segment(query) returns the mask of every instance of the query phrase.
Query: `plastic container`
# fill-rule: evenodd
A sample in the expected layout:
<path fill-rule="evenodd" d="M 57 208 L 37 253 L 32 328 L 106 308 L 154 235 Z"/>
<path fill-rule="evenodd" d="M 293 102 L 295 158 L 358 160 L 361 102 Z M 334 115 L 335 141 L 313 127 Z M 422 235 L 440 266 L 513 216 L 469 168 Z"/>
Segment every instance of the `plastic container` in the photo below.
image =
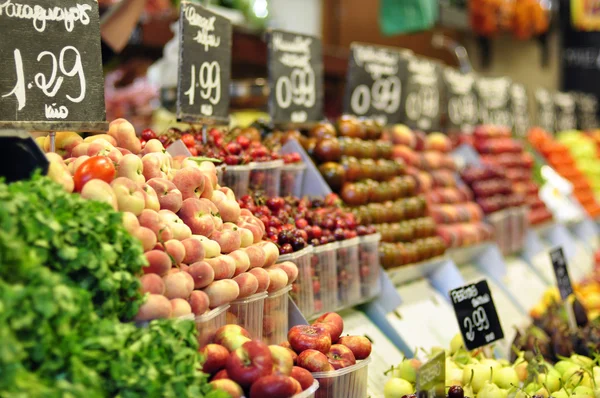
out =
<path fill-rule="evenodd" d="M 305 171 L 307 167 L 305 163 L 296 163 L 292 164 L 284 164 L 281 169 L 281 178 L 279 192 L 279 196 L 284 197 L 292 195 L 298 197 L 302 197 L 302 190 Z"/>
<path fill-rule="evenodd" d="M 228 165 L 222 164 L 219 165 L 215 167 L 216 171 L 217 178 L 219 182 L 220 185 L 222 185 L 224 172 L 227 166 Z"/>
<path fill-rule="evenodd" d="M 315 394 L 315 398 L 364 398 L 368 396 L 367 392 L 368 378 L 368 365 L 372 359 L 368 358 L 350 367 L 328 372 L 320 372 L 312 373 L 313 377 L 319 382 L 319 387 Z"/>
<path fill-rule="evenodd" d="M 489 215 L 488 216 L 486 221 L 494 227 L 495 233 L 495 240 L 502 254 L 506 254 L 510 253 L 511 245 L 511 241 L 510 216 L 505 209 L 501 211 L 495 212 Z"/>
<path fill-rule="evenodd" d="M 528 217 L 528 208 L 523 206 L 511 209 L 510 213 L 511 219 L 512 236 L 511 249 L 512 253 L 522 250 L 524 246 L 525 242 L 526 232 L 529 226 Z"/>
<path fill-rule="evenodd" d="M 380 275 L 380 265 L 378 248 L 381 237 L 380 233 L 371 235 L 361 236 L 359 239 L 359 269 L 361 293 L 361 300 L 365 300 L 377 296 L 381 292 Z"/>
<path fill-rule="evenodd" d="M 263 342 L 270 345 L 273 344 L 277 345 L 287 340 L 288 322 L 288 294 L 293 286 L 289 285 L 276 292 L 270 293 L 268 295 L 264 302 L 263 324 L 262 337 Z"/>
<path fill-rule="evenodd" d="M 305 318 L 309 318 L 314 312 L 314 294 L 313 285 L 321 283 L 317 280 L 313 280 L 313 270 L 311 267 L 311 259 L 313 255 L 313 246 L 308 246 L 300 251 L 280 256 L 278 262 L 290 261 L 296 264 L 298 268 L 298 277 L 293 283 L 291 287 L 290 295 L 293 300 Z"/>
<path fill-rule="evenodd" d="M 230 308 L 229 303 L 216 308 L 202 315 L 196 316 L 194 320 L 196 325 L 198 342 L 200 348 L 211 342 L 217 329 L 218 329 L 226 324 L 226 311 Z"/>
<path fill-rule="evenodd" d="M 253 191 L 261 191 L 268 197 L 273 197 L 279 195 L 281 174 L 281 169 L 284 164 L 282 160 L 275 160 L 277 161 L 261 162 L 254 162 L 250 163 L 250 169 L 251 169 L 249 181 L 249 188 Z"/>
<path fill-rule="evenodd" d="M 227 324 L 236 324 L 246 329 L 250 334 L 253 339 L 262 340 L 264 304 L 267 296 L 267 292 L 261 292 L 246 298 L 232 301 L 226 317 Z"/>
<path fill-rule="evenodd" d="M 338 307 L 338 286 L 336 272 L 337 252 L 336 254 L 339 243 L 336 242 L 314 247 L 311 259 L 311 272 L 313 275 L 313 284 L 314 306 L 311 318 L 328 311 L 335 311 Z"/>
<path fill-rule="evenodd" d="M 359 269 L 359 238 L 353 238 L 344 241 L 340 241 L 336 252 L 337 256 L 336 265 L 337 263 L 338 307 L 347 307 L 358 303 L 361 298 L 361 293 Z"/>
<path fill-rule="evenodd" d="M 243 196 L 248 194 L 249 189 L 250 169 L 250 165 L 241 165 L 237 166 L 226 166 L 224 170 L 223 170 L 219 179 L 219 184 L 231 188 L 237 198 L 241 198 Z"/>
<path fill-rule="evenodd" d="M 319 388 L 319 383 L 316 379 L 311 386 L 302 392 L 293 396 L 292 398 L 314 398 L 316 392 Z"/>

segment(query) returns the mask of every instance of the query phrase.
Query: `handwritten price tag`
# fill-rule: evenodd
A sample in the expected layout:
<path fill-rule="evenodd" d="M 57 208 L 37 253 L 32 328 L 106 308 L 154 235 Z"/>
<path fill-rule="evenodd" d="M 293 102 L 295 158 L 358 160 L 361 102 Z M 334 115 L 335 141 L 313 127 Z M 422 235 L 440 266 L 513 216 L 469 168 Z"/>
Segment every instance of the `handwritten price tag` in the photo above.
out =
<path fill-rule="evenodd" d="M 225 18 L 191 2 L 183 1 L 181 5 L 180 18 L 180 44 L 179 75 L 177 101 L 177 118 L 184 121 L 209 123 L 214 122 L 227 122 L 229 111 L 229 88 L 231 65 L 231 40 L 232 36 L 231 23 Z"/>
<path fill-rule="evenodd" d="M 389 125 L 401 122 L 400 106 L 401 102 L 402 80 L 402 71 L 400 67 L 400 59 L 408 56 L 408 53 L 392 48 L 355 43 L 351 43 L 351 56 L 349 60 L 348 80 L 346 86 L 346 92 L 344 102 L 344 112 L 363 117 L 373 118 L 383 125 Z"/>
<path fill-rule="evenodd" d="M 274 123 L 276 124 L 317 122 L 323 119 L 323 70 L 321 41 L 316 37 L 278 30 L 269 30 L 268 35 L 268 66 L 270 93 L 269 100 L 269 112 Z"/>
<path fill-rule="evenodd" d="M 559 247 L 550 251 L 550 257 L 554 271 L 560 295 L 563 301 L 566 301 L 569 296 L 574 293 L 567 266 L 567 262 L 564 255 L 562 248 Z"/>
<path fill-rule="evenodd" d="M 465 345 L 469 351 L 502 339 L 504 336 L 503 332 L 487 281 L 483 280 L 477 283 L 464 286 L 450 291 L 450 296 Z"/>
<path fill-rule="evenodd" d="M 425 364 L 421 366 L 417 375 L 417 396 L 420 398 L 446 398 L 445 389 L 445 351 L 441 351 Z"/>
<path fill-rule="evenodd" d="M 410 127 L 428 132 L 440 130 L 440 104 L 441 96 L 440 91 L 442 86 L 441 81 L 441 69 L 440 65 L 432 61 L 422 58 L 413 57 L 406 58 L 403 62 L 403 67 L 404 85 L 402 97 L 402 121 Z"/>
<path fill-rule="evenodd" d="M 573 96 L 569 93 L 558 92 L 554 94 L 555 118 L 555 131 L 559 132 L 561 131 L 577 129 L 576 106 Z"/>
<path fill-rule="evenodd" d="M 59 0 L 0 0 L 0 70 L 0 127 L 19 127 L 31 130 L 51 131 L 55 130 L 102 131 L 106 129 L 104 97 L 104 84 L 101 55 L 98 4 L 96 0 L 81 0 L 66 2 Z"/>
<path fill-rule="evenodd" d="M 537 119 L 537 124 L 545 130 L 549 132 L 554 132 L 555 116 L 554 103 L 551 94 L 547 90 L 542 88 L 538 88 L 535 92 L 535 99 Z"/>
<path fill-rule="evenodd" d="M 446 96 L 446 112 L 448 116 L 448 128 L 455 130 L 471 131 L 477 123 L 478 113 L 478 105 L 477 98 L 473 89 L 475 78 L 473 74 L 464 74 L 457 70 L 448 67 L 443 70 L 443 81 L 445 86 Z"/>
<path fill-rule="evenodd" d="M 511 127 L 513 122 L 512 117 L 512 112 L 510 108 L 510 92 L 511 80 L 505 77 L 481 77 L 476 80 L 475 86 L 475 90 L 477 94 L 479 105 L 479 123 Z"/>
<path fill-rule="evenodd" d="M 513 116 L 513 130 L 516 135 L 522 137 L 526 135 L 530 127 L 529 110 L 529 99 L 525 88 L 522 84 L 512 83 L 510 90 L 510 99 Z"/>

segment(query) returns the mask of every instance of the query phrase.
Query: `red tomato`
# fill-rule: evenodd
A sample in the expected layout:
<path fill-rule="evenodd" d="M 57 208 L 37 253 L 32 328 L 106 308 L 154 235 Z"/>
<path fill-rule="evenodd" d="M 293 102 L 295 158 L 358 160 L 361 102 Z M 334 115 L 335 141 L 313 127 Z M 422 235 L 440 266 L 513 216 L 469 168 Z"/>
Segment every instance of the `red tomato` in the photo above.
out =
<path fill-rule="evenodd" d="M 190 148 L 195 146 L 195 140 L 193 135 L 188 133 L 185 133 L 181 138 L 181 139 L 186 146 L 186 147 Z"/>
<path fill-rule="evenodd" d="M 85 184 L 92 179 L 100 179 L 108 183 L 110 183 L 115 177 L 116 170 L 112 160 L 104 156 L 94 156 L 82 163 L 75 172 L 74 177 L 75 191 L 80 192 Z"/>

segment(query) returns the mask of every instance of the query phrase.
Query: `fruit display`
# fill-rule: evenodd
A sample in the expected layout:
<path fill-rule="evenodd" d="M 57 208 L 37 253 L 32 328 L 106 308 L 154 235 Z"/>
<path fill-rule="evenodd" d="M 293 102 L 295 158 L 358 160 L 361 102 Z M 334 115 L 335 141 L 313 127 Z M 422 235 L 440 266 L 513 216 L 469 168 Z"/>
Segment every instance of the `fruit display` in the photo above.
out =
<path fill-rule="evenodd" d="M 549 27 L 550 21 L 550 14 L 544 2 L 537 0 L 523 0 L 519 1 L 501 0 L 474 0 L 469 2 L 470 21 L 473 31 L 482 36 L 489 37 L 494 36 L 504 31 L 511 32 L 517 39 L 524 40 L 546 33 Z"/>
<path fill-rule="evenodd" d="M 316 397 L 363 397 L 366 393 L 366 368 L 360 363 L 367 363 L 371 350 L 371 342 L 363 336 L 342 336 L 343 328 L 343 319 L 336 313 L 329 312 L 322 315 L 311 325 L 300 325 L 292 327 L 279 343 L 268 345 L 238 325 L 227 324 L 217 330 L 212 341 L 199 349 L 205 358 L 201 369 L 212 376 L 210 384 L 218 390 L 224 390 L 234 398 L 245 396 L 251 398 L 282 397 L 291 397 L 306 390 L 316 391 Z"/>
<path fill-rule="evenodd" d="M 514 193 L 525 195 L 525 203 L 529 209 L 528 216 L 529 225 L 538 225 L 552 220 L 552 214 L 547 208 L 543 201 L 539 198 L 539 188 L 532 178 L 532 170 L 534 163 L 533 156 L 523 150 L 521 144 L 511 137 L 510 129 L 494 126 L 478 126 L 474 132 L 474 148 L 480 153 L 482 164 L 493 166 L 503 170 L 512 187 Z M 483 187 L 489 189 L 489 185 Z"/>
<path fill-rule="evenodd" d="M 200 363 L 194 323 L 190 321 L 155 320 L 142 329 L 130 322 L 150 298 L 141 294 L 139 277 L 147 264 L 141 243 L 125 229 L 121 216 L 109 204 L 84 199 L 79 195 L 73 195 L 47 177 L 34 176 L 32 180 L 0 185 L 0 195 L 3 205 L 0 211 L 0 250 L 3 259 L 0 274 L 0 330 L 4 347 L 11 347 L 0 359 L 0 396 L 52 397 L 65 396 L 167 396 L 225 398 L 223 393 L 211 390 L 206 375 L 198 371 Z M 174 358 L 180 368 L 175 375 L 172 365 Z"/>
<path fill-rule="evenodd" d="M 426 136 L 419 132 L 414 132 L 402 125 L 396 125 L 387 133 L 394 144 L 394 154 L 405 161 L 408 166 L 406 172 L 415 178 L 420 193 L 426 198 L 429 214 L 436 226 L 436 234 L 442 238 L 447 248 L 464 247 L 490 240 L 493 236 L 493 229 L 483 222 L 483 214 L 478 204 L 472 201 L 472 194 L 468 188 L 458 185 L 454 173 L 457 168 L 453 158 L 447 153 L 453 148 L 448 137 L 439 133 L 433 133 Z"/>
<path fill-rule="evenodd" d="M 84 198 L 108 203 L 113 208 L 122 212 L 125 228 L 142 243 L 147 264 L 140 279 L 142 292 L 150 296 L 139 309 L 135 318 L 139 323 L 161 318 L 194 317 L 210 318 L 210 327 L 215 328 L 215 317 L 203 315 L 229 304 L 228 317 L 243 323 L 250 318 L 240 316 L 239 300 L 247 300 L 255 294 L 274 293 L 292 283 L 298 272 L 295 263 L 278 263 L 279 247 L 271 241 L 263 240 L 265 229 L 264 223 L 247 209 L 241 209 L 232 190 L 218 185 L 215 165 L 208 161 L 195 161 L 191 158 L 171 157 L 158 140 L 152 139 L 142 146 L 130 124 L 120 119 L 111 123 L 109 133 L 87 142 L 74 133 L 57 133 L 57 146 L 66 160 L 55 154 L 46 154 L 51 162 L 51 176 L 69 191 L 75 190 Z M 202 339 L 206 338 L 205 325 L 200 321 L 196 321 Z M 262 315 L 262 306 L 257 312 Z M 262 328 L 261 321 L 256 328 Z"/>
<path fill-rule="evenodd" d="M 598 149 L 596 143 L 590 136 L 578 131 L 562 131 L 557 136 L 557 141 L 565 145 L 569 150 L 573 158 L 578 169 L 584 174 L 591 186 L 597 198 L 600 193 L 600 162 Z"/>
<path fill-rule="evenodd" d="M 595 218 L 600 215 L 600 208 L 590 181 L 576 163 L 573 155 L 566 144 L 554 139 L 551 135 L 539 128 L 532 128 L 528 134 L 528 141 L 545 159 L 549 165 L 561 176 L 570 182 L 573 187 L 573 194 L 577 200 L 585 210 L 590 217 Z"/>

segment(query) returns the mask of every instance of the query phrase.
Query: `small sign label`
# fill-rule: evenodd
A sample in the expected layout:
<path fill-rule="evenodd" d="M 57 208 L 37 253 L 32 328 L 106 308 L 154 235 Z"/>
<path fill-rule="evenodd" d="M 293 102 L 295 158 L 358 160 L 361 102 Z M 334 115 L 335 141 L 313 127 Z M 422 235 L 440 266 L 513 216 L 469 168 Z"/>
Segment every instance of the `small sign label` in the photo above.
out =
<path fill-rule="evenodd" d="M 443 81 L 445 86 L 446 98 L 447 127 L 451 130 L 470 133 L 477 124 L 478 118 L 478 104 L 476 95 L 474 91 L 475 76 L 471 73 L 464 74 L 459 71 L 449 67 L 446 67 L 443 72 Z"/>
<path fill-rule="evenodd" d="M 445 389 L 445 357 L 446 359 L 445 351 L 441 351 L 419 369 L 417 376 L 416 385 L 417 394 L 418 398 L 446 398 Z"/>
<path fill-rule="evenodd" d="M 438 63 L 425 59 L 412 56 L 403 60 L 403 74 L 405 77 L 401 105 L 403 114 L 402 117 L 402 122 L 414 129 L 418 129 L 426 132 L 437 131 L 440 129 L 440 113 L 441 68 Z"/>
<path fill-rule="evenodd" d="M 62 0 L 1 0 L 0 5 L 0 74 L 0 128 L 12 127 L 43 131 L 65 130 L 86 131 L 103 131 L 106 127 L 104 92 L 104 83 L 101 54 L 98 2 L 94 0 L 80 0 L 66 2 Z"/>
<path fill-rule="evenodd" d="M 575 94 L 577 114 L 577 122 L 579 130 L 590 130 L 598 128 L 598 98 L 593 94 L 580 92 Z"/>
<path fill-rule="evenodd" d="M 510 88 L 512 83 L 510 79 L 505 77 L 498 77 L 494 78 L 488 77 L 481 77 L 476 80 L 475 87 L 479 105 L 479 123 L 491 125 L 504 126 L 511 128 L 513 124 L 512 112 L 510 108 Z"/>
<path fill-rule="evenodd" d="M 381 125 L 391 125 L 401 122 L 400 108 L 402 87 L 402 75 L 400 65 L 400 58 L 409 56 L 407 52 L 404 53 L 396 49 L 365 44 L 352 43 L 344 103 L 344 112 L 361 117 L 366 117 L 377 120 Z"/>
<path fill-rule="evenodd" d="M 278 30 L 269 30 L 268 35 L 268 67 L 270 92 L 269 99 L 269 111 L 274 124 L 303 123 L 317 122 L 323 120 L 323 72 L 322 49 L 321 41 L 317 37 Z"/>
<path fill-rule="evenodd" d="M 564 255 L 562 247 L 551 250 L 550 253 L 550 257 L 554 271 L 560 295 L 563 301 L 566 301 L 569 295 L 573 294 L 573 289 L 571 281 L 567 267 L 567 262 Z"/>
<path fill-rule="evenodd" d="M 529 99 L 525 88 L 522 84 L 512 83 L 510 90 L 510 99 L 513 116 L 513 131 L 515 135 L 522 137 L 526 136 L 530 126 L 529 111 Z"/>
<path fill-rule="evenodd" d="M 188 1 L 182 1 L 180 10 L 180 40 L 179 74 L 177 98 L 177 118 L 183 122 L 223 123 L 228 121 L 229 109 L 229 92 L 231 69 L 231 50 L 232 30 L 230 20 Z"/>
<path fill-rule="evenodd" d="M 554 94 L 555 118 L 555 132 L 577 129 L 576 106 L 573 96 L 569 93 L 565 93 L 559 92 Z"/>
<path fill-rule="evenodd" d="M 542 88 L 538 88 L 535 93 L 536 115 L 537 125 L 546 131 L 552 133 L 554 132 L 555 122 L 555 115 L 554 102 L 551 95 L 547 90 Z"/>
<path fill-rule="evenodd" d="M 450 296 L 465 345 L 468 350 L 472 350 L 504 338 L 503 332 L 487 281 L 482 279 L 482 281 L 464 286 L 450 291 Z"/>

